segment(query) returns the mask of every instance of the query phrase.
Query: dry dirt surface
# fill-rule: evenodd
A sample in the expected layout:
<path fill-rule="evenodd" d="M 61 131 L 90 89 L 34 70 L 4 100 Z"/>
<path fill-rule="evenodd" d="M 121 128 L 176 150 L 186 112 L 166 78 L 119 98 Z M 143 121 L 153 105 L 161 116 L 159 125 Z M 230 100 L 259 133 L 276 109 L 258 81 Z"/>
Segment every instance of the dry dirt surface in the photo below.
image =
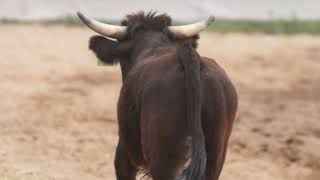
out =
<path fill-rule="evenodd" d="M 9 180 L 90 180 L 115 179 L 113 161 L 117 139 L 116 104 L 121 83 L 119 66 L 97 67 L 94 55 L 88 51 L 88 38 L 95 33 L 85 28 L 57 26 L 21 25 L 0 25 L 0 145 L 0 179 Z M 201 34 L 199 51 L 202 55 L 214 58 L 227 72 L 237 87 L 240 100 L 237 118 L 229 145 L 227 159 L 221 176 L 221 180 L 320 180 L 320 37 L 307 35 L 283 36 L 273 36 L 258 34 Z"/>

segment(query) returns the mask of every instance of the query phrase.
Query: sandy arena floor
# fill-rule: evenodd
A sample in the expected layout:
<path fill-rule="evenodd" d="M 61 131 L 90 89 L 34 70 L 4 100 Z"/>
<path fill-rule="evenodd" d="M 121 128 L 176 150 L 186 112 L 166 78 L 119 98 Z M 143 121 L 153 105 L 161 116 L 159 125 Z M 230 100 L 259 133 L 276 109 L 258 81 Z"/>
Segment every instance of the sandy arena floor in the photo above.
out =
<path fill-rule="evenodd" d="M 88 39 L 94 33 L 84 28 L 56 26 L 0 25 L 0 98 L 0 179 L 9 180 L 91 180 L 114 179 L 113 160 L 117 138 L 116 105 L 120 85 L 120 67 L 97 67 L 95 58 L 87 47 Z M 203 55 L 215 58 L 225 69 L 237 87 L 240 98 L 239 110 L 230 143 L 228 155 L 221 178 L 223 180 L 320 180 L 320 37 L 307 35 L 285 36 L 273 36 L 257 34 L 246 35 L 242 34 L 202 34 L 200 42 L 199 52 Z"/>

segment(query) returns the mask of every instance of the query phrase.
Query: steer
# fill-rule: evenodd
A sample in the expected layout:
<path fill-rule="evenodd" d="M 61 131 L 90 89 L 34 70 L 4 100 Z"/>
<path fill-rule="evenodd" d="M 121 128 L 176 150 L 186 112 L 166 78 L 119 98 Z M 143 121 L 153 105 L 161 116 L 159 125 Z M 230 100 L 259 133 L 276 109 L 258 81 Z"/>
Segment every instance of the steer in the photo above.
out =
<path fill-rule="evenodd" d="M 99 59 L 108 64 L 120 63 L 122 75 L 122 85 L 117 108 L 118 115 L 119 137 L 114 163 L 117 180 L 135 180 L 138 172 L 142 172 L 156 180 L 173 180 L 177 179 L 194 180 L 218 180 L 225 159 L 228 142 L 237 110 L 238 99 L 235 88 L 222 68 L 212 59 L 200 56 L 196 50 L 199 33 L 207 28 L 214 20 L 213 16 L 193 24 L 177 26 L 172 26 L 170 17 L 165 14 L 139 12 L 135 14 L 127 15 L 120 26 L 101 23 L 78 12 L 79 17 L 89 28 L 103 36 L 94 36 L 90 38 L 89 47 Z"/>

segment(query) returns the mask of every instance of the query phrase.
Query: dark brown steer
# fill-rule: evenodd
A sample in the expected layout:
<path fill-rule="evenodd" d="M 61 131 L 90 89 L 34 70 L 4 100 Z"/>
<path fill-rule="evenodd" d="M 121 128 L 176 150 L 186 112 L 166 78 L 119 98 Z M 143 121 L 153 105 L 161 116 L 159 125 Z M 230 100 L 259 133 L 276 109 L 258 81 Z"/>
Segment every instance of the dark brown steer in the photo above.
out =
<path fill-rule="evenodd" d="M 165 14 L 159 15 L 152 13 L 140 13 L 129 15 L 122 22 L 122 26 L 118 26 L 101 23 L 78 13 L 81 20 L 93 30 L 107 37 L 99 36 L 91 37 L 89 47 L 101 60 L 109 64 L 120 63 L 122 72 L 123 84 L 118 103 L 119 140 L 115 160 L 116 175 L 118 180 L 134 180 L 138 171 L 141 170 L 156 180 L 172 180 L 176 179 L 195 180 L 218 180 L 225 158 L 228 142 L 237 108 L 237 92 L 222 68 L 212 59 L 200 57 L 196 50 L 198 33 L 203 30 L 213 21 L 212 17 L 205 21 L 183 26 L 171 26 L 171 18 Z"/>

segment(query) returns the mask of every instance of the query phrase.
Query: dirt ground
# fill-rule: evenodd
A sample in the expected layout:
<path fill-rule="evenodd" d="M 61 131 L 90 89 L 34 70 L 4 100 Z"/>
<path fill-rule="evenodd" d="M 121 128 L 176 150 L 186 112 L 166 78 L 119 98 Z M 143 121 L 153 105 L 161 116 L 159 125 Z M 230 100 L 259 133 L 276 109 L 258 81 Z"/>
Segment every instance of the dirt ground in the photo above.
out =
<path fill-rule="evenodd" d="M 90 180 L 115 179 L 113 161 L 117 139 L 116 104 L 121 83 L 119 67 L 97 67 L 95 57 L 87 49 L 88 38 L 95 33 L 85 28 L 56 26 L 20 25 L 0 25 L 0 145 L 0 179 L 9 180 Z M 222 180 L 320 180 L 320 37 L 307 35 L 283 36 L 274 36 L 258 34 L 226 34 L 201 34 L 199 52 L 203 55 L 214 58 L 227 72 L 237 87 L 240 99 L 239 110 L 229 146 L 227 158 L 221 177 Z"/>

